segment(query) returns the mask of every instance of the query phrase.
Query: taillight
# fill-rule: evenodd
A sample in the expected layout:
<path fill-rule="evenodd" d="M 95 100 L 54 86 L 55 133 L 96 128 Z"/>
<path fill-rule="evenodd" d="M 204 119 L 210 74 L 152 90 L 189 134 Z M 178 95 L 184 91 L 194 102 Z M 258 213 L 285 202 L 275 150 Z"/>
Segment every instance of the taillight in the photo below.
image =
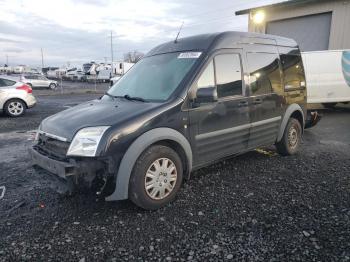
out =
<path fill-rule="evenodd" d="M 19 86 L 15 89 L 22 90 L 23 90 L 27 92 L 28 93 L 32 93 L 32 88 L 29 86 L 24 84 L 24 85 Z"/>

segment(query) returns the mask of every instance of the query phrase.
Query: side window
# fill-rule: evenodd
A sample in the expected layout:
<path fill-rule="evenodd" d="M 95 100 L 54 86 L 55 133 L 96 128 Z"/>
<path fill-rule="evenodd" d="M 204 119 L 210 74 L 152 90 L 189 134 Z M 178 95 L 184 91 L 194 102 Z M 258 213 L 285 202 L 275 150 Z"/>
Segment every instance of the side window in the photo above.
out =
<path fill-rule="evenodd" d="M 281 76 L 279 68 L 279 59 L 277 54 L 267 53 L 247 53 L 248 64 L 250 77 L 250 83 L 251 95 L 259 95 L 270 94 L 276 90 L 280 90 L 281 86 Z"/>
<path fill-rule="evenodd" d="M 211 61 L 207 66 L 197 81 L 196 85 L 197 89 L 208 87 L 212 87 L 215 86 L 214 73 L 214 68 L 213 61 Z"/>
<path fill-rule="evenodd" d="M 305 85 L 305 77 L 303 67 L 302 60 L 300 55 L 294 55 L 284 54 L 286 55 L 281 55 L 281 60 L 284 77 L 285 90 L 292 89 L 298 89 Z"/>
<path fill-rule="evenodd" d="M 10 80 L 6 79 L 2 79 L 2 80 L 4 84 L 4 86 L 11 86 L 15 84 L 17 82 Z"/>
<path fill-rule="evenodd" d="M 217 89 L 218 97 L 220 98 L 229 96 L 242 95 L 242 74 L 240 58 L 238 54 L 221 54 L 216 56 L 215 57 L 215 68 Z"/>
<path fill-rule="evenodd" d="M 5 87 L 6 86 L 4 82 L 4 81 L 5 80 L 0 78 L 0 87 Z"/>

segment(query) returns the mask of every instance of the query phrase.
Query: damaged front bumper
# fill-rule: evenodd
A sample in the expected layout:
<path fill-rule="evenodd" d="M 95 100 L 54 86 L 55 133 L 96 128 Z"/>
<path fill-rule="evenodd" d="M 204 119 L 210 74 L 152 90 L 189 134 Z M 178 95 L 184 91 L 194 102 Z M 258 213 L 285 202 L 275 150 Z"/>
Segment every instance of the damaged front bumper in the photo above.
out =
<path fill-rule="evenodd" d="M 78 185 L 83 185 L 88 187 L 92 187 L 92 182 L 96 179 L 98 174 L 106 174 L 106 167 L 108 163 L 94 158 L 72 159 L 60 160 L 54 159 L 50 157 L 43 152 L 40 152 L 40 149 L 35 147 L 30 148 L 29 151 L 33 166 L 38 167 L 45 170 L 49 173 L 47 177 L 51 183 L 50 184 L 53 189 L 62 194 L 72 194 L 75 190 Z"/>

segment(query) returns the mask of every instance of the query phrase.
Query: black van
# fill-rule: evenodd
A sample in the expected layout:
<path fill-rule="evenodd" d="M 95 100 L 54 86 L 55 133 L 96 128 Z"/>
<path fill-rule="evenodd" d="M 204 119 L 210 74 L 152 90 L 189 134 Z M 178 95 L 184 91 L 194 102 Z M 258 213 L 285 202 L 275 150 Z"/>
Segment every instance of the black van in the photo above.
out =
<path fill-rule="evenodd" d="M 173 200 L 183 181 L 189 179 L 191 171 L 210 164 L 223 158 L 243 153 L 258 147 L 275 144 L 279 153 L 283 155 L 292 155 L 299 149 L 306 116 L 306 82 L 300 52 L 296 42 L 290 39 L 270 35 L 236 32 L 225 32 L 188 37 L 157 46 L 152 50 L 129 71 L 99 99 L 81 104 L 49 117 L 42 121 L 37 134 L 36 143 L 30 151 L 34 164 L 57 176 L 57 185 L 65 184 L 69 193 L 78 185 L 86 184 L 94 188 L 99 195 L 109 201 L 114 200 L 130 199 L 137 205 L 145 209 L 158 209 Z"/>

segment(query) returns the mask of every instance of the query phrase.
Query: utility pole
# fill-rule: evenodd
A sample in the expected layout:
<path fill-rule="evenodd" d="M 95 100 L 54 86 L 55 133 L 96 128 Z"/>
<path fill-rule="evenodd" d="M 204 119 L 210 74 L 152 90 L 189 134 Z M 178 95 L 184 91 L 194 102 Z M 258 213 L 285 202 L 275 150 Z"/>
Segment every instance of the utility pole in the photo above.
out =
<path fill-rule="evenodd" d="M 8 66 L 9 65 L 8 62 L 8 55 L 6 55 L 6 65 Z"/>
<path fill-rule="evenodd" d="M 111 63 L 112 77 L 114 76 L 114 72 L 113 57 L 113 33 L 111 30 L 111 36 L 110 34 L 111 40 Z"/>
<path fill-rule="evenodd" d="M 41 60 L 42 68 L 44 68 L 44 61 L 43 54 L 43 50 L 41 47 Z"/>

